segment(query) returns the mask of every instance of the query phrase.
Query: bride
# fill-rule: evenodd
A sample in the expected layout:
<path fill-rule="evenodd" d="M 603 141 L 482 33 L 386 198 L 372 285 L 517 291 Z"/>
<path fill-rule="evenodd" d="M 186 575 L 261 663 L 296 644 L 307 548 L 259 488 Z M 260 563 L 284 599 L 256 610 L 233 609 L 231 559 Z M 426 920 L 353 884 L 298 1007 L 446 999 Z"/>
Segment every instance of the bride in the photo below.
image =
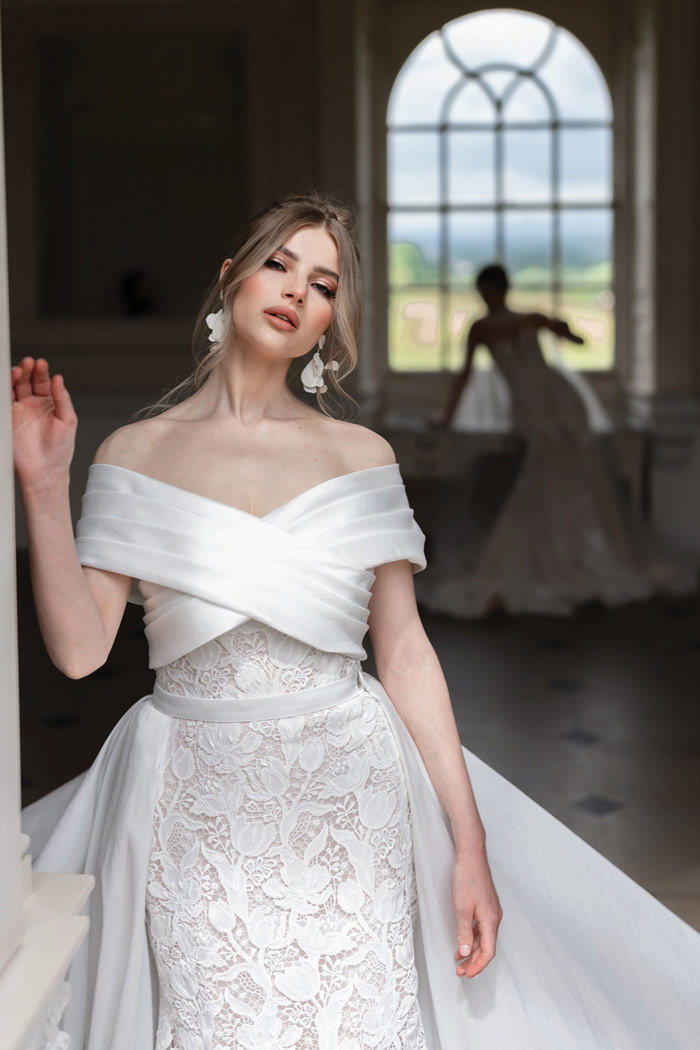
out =
<path fill-rule="evenodd" d="M 680 594 L 693 591 L 697 574 L 657 554 L 646 537 L 636 534 L 625 520 L 595 444 L 584 403 L 572 381 L 546 363 L 537 336 L 543 328 L 572 343 L 584 343 L 564 321 L 540 314 L 514 312 L 508 305 L 509 278 L 503 266 L 492 264 L 479 271 L 476 285 L 488 311 L 470 327 L 464 370 L 455 378 L 441 425 L 457 423 L 466 399 L 475 351 L 482 344 L 488 348 L 510 394 L 513 430 L 525 441 L 525 455 L 516 479 L 475 559 L 473 543 L 440 542 L 442 570 L 427 574 L 420 589 L 421 602 L 432 610 L 465 617 L 480 617 L 500 607 L 510 613 L 570 614 L 577 605 L 596 600 L 610 606 L 649 597 L 658 590 Z"/>
<path fill-rule="evenodd" d="M 700 958 L 699 936 L 460 745 L 442 672 L 416 612 L 411 572 L 424 567 L 423 547 L 391 449 L 377 434 L 329 416 L 326 402 L 355 362 L 360 306 L 358 258 L 348 213 L 323 198 L 295 198 L 278 201 L 252 220 L 222 267 L 199 320 L 204 336 L 194 374 L 158 404 L 158 413 L 117 430 L 96 452 L 74 542 L 68 503 L 68 480 L 77 420 L 62 378 L 28 357 L 12 369 L 16 470 L 27 520 L 34 594 L 43 638 L 53 662 L 71 678 L 86 676 L 106 661 L 128 599 L 142 604 L 155 687 L 119 721 L 90 770 L 24 811 L 38 869 L 94 872 L 90 933 L 70 971 L 72 999 L 64 1022 L 75 1047 L 87 1050 L 264 1050 L 426 1050 L 639 1047 L 690 1048 L 700 1020 L 694 995 Z M 368 627 L 382 684 L 360 670 Z M 296 368 L 319 408 L 295 398 L 289 381 Z M 501 909 L 491 869 L 507 915 L 494 959 Z"/>

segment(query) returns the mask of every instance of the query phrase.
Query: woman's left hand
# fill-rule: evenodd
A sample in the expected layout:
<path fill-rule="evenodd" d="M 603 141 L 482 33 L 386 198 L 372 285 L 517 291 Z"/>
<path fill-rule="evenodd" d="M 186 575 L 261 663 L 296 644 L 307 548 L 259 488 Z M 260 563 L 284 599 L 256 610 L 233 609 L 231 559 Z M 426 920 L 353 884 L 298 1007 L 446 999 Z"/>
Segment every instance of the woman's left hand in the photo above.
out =
<path fill-rule="evenodd" d="M 452 879 L 452 895 L 457 924 L 458 948 L 453 958 L 458 964 L 456 971 L 458 976 L 473 977 L 482 972 L 495 955 L 497 931 L 503 914 L 487 860 L 485 848 L 481 848 L 468 854 L 457 856 Z"/>

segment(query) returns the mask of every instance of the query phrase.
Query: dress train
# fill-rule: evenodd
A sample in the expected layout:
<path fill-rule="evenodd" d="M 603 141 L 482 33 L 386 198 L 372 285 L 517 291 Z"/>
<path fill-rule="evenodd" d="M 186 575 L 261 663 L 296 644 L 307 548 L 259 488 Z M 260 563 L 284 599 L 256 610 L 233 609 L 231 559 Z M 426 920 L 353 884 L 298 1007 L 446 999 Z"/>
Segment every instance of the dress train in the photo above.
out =
<path fill-rule="evenodd" d="M 489 859 L 504 911 L 496 959 L 472 982 L 455 976 L 456 933 L 450 889 L 454 850 L 447 821 L 413 740 L 380 683 L 360 670 L 374 567 L 399 558 L 423 568 L 423 535 L 414 523 L 397 466 L 369 468 L 315 487 L 261 519 L 131 471 L 100 464 L 92 468 L 77 537 L 81 562 L 133 577 L 133 599 L 143 602 L 155 688 L 126 712 L 86 773 L 26 809 L 24 819 L 38 870 L 92 872 L 97 886 L 88 903 L 91 929 L 68 974 L 73 996 L 64 1019 L 74 1050 L 154 1050 L 158 1039 L 180 1050 L 230 1050 L 221 1025 L 235 1022 L 235 1050 L 267 1050 L 271 1045 L 319 1050 L 694 1050 L 700 1025 L 700 935 L 476 757 L 464 752 L 487 835 Z M 225 970 L 221 996 L 198 983 L 209 967 L 242 951 L 247 958 Z M 169 774 L 193 786 L 185 806 L 164 807 Z M 274 970 L 276 939 L 298 956 L 283 972 Z M 197 896 L 204 870 L 217 873 L 216 896 Z M 159 918 L 153 907 L 155 886 L 168 906 Z M 164 880 L 151 862 L 158 856 L 171 866 Z M 219 837 L 215 848 L 202 838 L 204 824 Z M 263 891 L 268 907 L 245 905 Z M 251 1008 L 252 987 L 261 1004 Z"/>
<path fill-rule="evenodd" d="M 590 420 L 602 429 L 605 421 L 580 397 L 580 384 L 545 362 L 534 332 L 529 331 L 510 341 L 496 341 L 490 349 L 510 395 L 513 427 L 525 444 L 525 453 L 517 475 L 485 538 L 478 544 L 479 529 L 474 527 L 475 507 L 468 507 L 461 524 L 437 522 L 434 540 L 437 547 L 430 570 L 417 583 L 418 598 L 426 608 L 461 618 L 479 618 L 498 608 L 513 614 L 569 615 L 577 606 L 595 600 L 611 607 L 650 597 L 659 591 L 677 595 L 691 593 L 697 585 L 697 571 L 662 554 L 646 535 L 625 520 L 595 443 Z M 470 392 L 467 385 L 461 399 L 467 405 Z M 457 422 L 464 414 L 461 404 L 454 415 Z"/>

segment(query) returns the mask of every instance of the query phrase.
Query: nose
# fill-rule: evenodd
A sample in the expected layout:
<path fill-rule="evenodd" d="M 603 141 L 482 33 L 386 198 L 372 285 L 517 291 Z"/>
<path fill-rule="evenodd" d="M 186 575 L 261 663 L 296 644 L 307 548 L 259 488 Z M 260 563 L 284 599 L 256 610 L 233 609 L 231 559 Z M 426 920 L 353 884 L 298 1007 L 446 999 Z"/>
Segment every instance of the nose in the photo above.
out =
<path fill-rule="evenodd" d="M 300 280 L 294 274 L 290 273 L 287 280 L 284 283 L 284 287 L 282 290 L 282 296 L 290 302 L 296 302 L 303 303 L 305 290 Z"/>
<path fill-rule="evenodd" d="M 292 301 L 300 304 L 304 304 L 305 292 L 305 287 L 296 279 L 291 275 L 283 290 L 283 297 L 288 301 Z"/>

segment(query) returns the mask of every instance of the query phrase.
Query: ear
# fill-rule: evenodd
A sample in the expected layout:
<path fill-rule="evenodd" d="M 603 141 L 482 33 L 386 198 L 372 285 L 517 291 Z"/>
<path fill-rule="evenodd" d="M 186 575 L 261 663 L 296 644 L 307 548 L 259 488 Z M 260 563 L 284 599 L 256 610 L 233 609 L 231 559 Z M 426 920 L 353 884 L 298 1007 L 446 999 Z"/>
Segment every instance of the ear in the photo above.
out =
<path fill-rule="evenodd" d="M 232 261 L 231 258 L 226 258 L 223 262 L 220 271 L 219 278 L 220 283 L 225 273 Z"/>

